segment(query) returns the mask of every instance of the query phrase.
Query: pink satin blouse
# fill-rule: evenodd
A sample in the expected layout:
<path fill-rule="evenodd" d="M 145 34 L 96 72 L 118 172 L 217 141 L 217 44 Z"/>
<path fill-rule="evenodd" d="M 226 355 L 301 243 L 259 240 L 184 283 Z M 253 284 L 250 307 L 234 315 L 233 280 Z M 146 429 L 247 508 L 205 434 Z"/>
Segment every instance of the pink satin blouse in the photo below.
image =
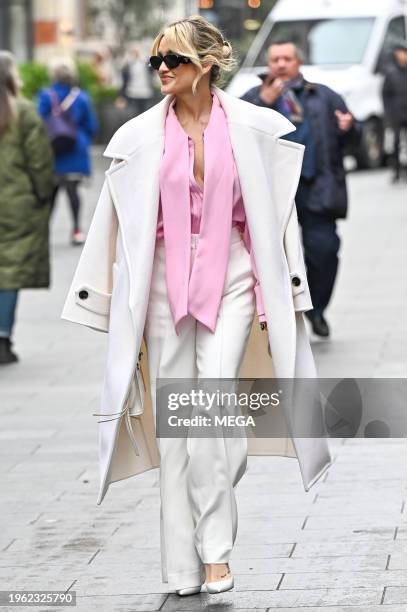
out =
<path fill-rule="evenodd" d="M 246 217 L 239 179 L 235 163 L 234 164 L 234 177 L 232 223 L 232 227 L 238 226 L 243 235 L 243 238 L 246 248 L 250 254 L 253 272 L 256 280 L 256 283 L 254 288 L 256 300 L 256 309 L 260 322 L 265 322 L 266 318 L 264 312 L 263 300 L 256 267 L 252 250 L 249 232 L 246 226 Z M 191 233 L 199 234 L 203 200 L 203 191 L 196 181 L 193 170 L 194 166 L 194 144 L 192 139 L 188 136 L 189 152 L 190 201 L 191 213 Z M 164 233 L 161 201 L 160 197 L 156 236 L 156 240 L 163 239 Z"/>

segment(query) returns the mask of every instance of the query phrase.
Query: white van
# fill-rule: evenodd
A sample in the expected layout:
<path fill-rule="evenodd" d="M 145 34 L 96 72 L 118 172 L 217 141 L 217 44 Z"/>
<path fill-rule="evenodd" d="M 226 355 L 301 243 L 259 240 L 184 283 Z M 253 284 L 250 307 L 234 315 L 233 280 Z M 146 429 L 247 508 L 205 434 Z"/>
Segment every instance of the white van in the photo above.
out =
<path fill-rule="evenodd" d="M 355 117 L 364 123 L 362 145 L 355 154 L 359 167 L 372 168 L 380 166 L 385 153 L 384 136 L 383 107 L 381 95 L 383 65 L 390 57 L 393 43 L 406 40 L 407 0 L 278 0 L 253 42 L 241 68 L 229 84 L 227 91 L 233 95 L 240 96 L 260 82 L 257 75 L 267 71 L 267 49 L 273 40 L 292 40 L 301 48 L 306 58 L 302 70 L 306 79 L 327 85 L 342 95 Z"/>

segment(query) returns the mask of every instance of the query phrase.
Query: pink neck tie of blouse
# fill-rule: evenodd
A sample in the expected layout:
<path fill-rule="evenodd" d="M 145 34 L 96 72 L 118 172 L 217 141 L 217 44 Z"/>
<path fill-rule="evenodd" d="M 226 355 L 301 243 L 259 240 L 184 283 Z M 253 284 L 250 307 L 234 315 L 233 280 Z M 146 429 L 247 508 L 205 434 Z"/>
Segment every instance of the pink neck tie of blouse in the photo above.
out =
<path fill-rule="evenodd" d="M 188 136 L 179 123 L 172 104 L 169 108 L 165 126 L 165 148 L 160 170 L 160 186 L 165 245 L 167 290 L 176 332 L 179 335 L 179 323 L 189 313 L 214 333 L 228 264 L 232 219 L 234 174 L 233 156 L 226 117 L 218 99 L 214 93 L 210 118 L 204 133 L 204 188 L 199 240 L 192 269 L 190 274 L 191 240 L 191 225 Z"/>

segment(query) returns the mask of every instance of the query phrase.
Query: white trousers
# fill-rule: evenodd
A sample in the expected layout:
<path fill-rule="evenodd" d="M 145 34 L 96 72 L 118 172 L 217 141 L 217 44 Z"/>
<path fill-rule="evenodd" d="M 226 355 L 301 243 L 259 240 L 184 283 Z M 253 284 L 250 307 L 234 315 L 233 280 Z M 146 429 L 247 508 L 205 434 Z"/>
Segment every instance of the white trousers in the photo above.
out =
<path fill-rule="evenodd" d="M 228 563 L 237 532 L 237 511 L 234 487 L 246 471 L 247 461 L 247 437 L 214 437 L 156 438 L 160 454 L 161 544 L 162 579 L 172 590 L 201 584 L 205 578 L 203 563 Z M 179 337 L 176 333 L 167 296 L 165 273 L 165 250 L 163 240 L 157 241 L 153 269 L 148 308 L 144 332 L 150 375 L 153 410 L 156 416 L 156 378 L 238 378 L 255 311 L 254 278 L 250 258 L 237 228 L 232 228 L 232 234 L 228 266 L 215 334 L 189 314 L 181 323 Z M 191 244 L 191 270 L 199 235 L 193 234 Z"/>

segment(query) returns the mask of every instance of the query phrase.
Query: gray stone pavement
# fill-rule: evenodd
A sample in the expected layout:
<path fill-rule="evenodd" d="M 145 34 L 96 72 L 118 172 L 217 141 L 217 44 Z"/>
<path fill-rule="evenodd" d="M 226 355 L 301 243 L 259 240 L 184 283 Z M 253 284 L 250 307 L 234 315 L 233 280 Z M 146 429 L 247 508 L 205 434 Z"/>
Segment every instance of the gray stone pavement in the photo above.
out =
<path fill-rule="evenodd" d="M 182 599 L 167 592 L 161 581 L 159 543 L 159 495 L 157 470 L 112 485 L 101 507 L 96 505 L 98 481 L 96 416 L 105 356 L 107 336 L 60 320 L 60 313 L 79 252 L 68 244 L 69 221 L 65 199 L 62 195 L 52 225 L 52 290 L 24 291 L 19 304 L 15 343 L 22 362 L 0 371 L 0 456 L 1 499 L 0 574 L 1 589 L 40 590 L 75 590 L 78 597 L 77 609 L 98 612 L 223 610 L 335 612 L 407 612 L 407 560 L 406 477 L 407 445 L 404 439 L 374 440 L 330 440 L 335 463 L 309 493 L 304 493 L 296 459 L 249 457 L 249 470 L 238 486 L 239 530 L 231 564 L 235 577 L 236 589 L 218 596 L 202 595 Z M 329 341 L 313 342 L 320 374 L 327 377 L 361 376 L 406 376 L 407 357 L 407 276 L 404 269 L 407 258 L 407 185 L 390 186 L 387 171 L 351 174 L 352 205 L 349 220 L 340 224 L 342 240 L 342 262 L 334 299 L 328 314 L 334 333 Z M 98 160 L 95 180 L 83 190 L 85 227 L 90 221 L 106 164 Z M 34 608 L 60 610 L 69 608 Z"/>

